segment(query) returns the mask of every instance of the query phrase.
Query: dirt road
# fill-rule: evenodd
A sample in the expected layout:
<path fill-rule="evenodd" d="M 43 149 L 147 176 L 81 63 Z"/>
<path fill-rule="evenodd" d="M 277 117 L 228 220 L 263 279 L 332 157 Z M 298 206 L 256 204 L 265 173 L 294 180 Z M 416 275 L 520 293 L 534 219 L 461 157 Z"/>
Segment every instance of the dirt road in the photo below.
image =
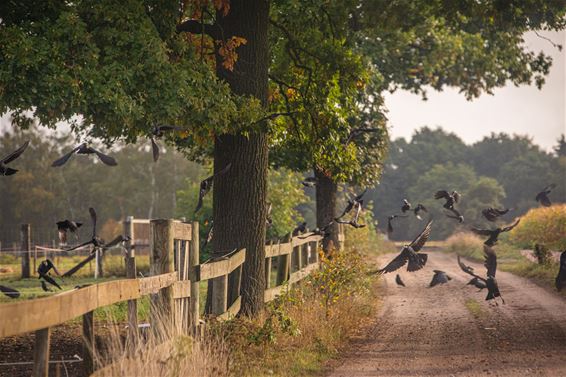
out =
<path fill-rule="evenodd" d="M 395 282 L 395 272 L 384 277 L 384 302 L 374 326 L 353 345 L 352 350 L 328 376 L 334 377 L 389 376 L 566 376 L 566 300 L 524 279 L 499 270 L 497 277 L 506 305 L 494 306 L 485 301 L 486 291 L 478 292 L 476 288 L 465 286 L 470 277 L 459 270 L 455 255 L 429 251 L 429 259 L 425 269 L 415 273 L 408 273 L 404 268 L 399 272 L 407 287 L 398 287 Z M 444 270 L 453 280 L 442 286 L 428 288 L 434 269 Z M 478 263 L 468 263 L 483 275 L 486 269 Z M 392 255 L 380 257 L 379 265 L 391 259 Z"/>

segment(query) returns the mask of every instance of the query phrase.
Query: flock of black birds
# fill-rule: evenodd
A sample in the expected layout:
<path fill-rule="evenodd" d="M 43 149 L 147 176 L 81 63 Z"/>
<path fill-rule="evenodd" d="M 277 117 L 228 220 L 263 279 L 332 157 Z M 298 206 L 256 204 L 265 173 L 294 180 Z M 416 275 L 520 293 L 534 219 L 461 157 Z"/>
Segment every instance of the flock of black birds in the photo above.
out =
<path fill-rule="evenodd" d="M 487 269 L 485 278 L 475 273 L 473 268 L 464 264 L 458 255 L 458 265 L 462 271 L 473 277 L 466 285 L 473 285 L 481 290 L 487 288 L 488 292 L 485 300 L 492 300 L 499 296 L 504 304 L 496 279 L 497 261 L 497 255 L 494 248 L 501 233 L 510 231 L 520 223 L 518 218 L 513 224 L 506 226 L 498 226 L 492 229 L 481 229 L 473 226 L 469 229 L 476 234 L 487 238 L 484 242 L 483 248 L 484 254 L 484 265 Z M 410 244 L 404 246 L 399 254 L 384 267 L 375 272 L 380 273 L 389 273 L 397 270 L 406 265 L 408 272 L 414 272 L 423 269 L 427 262 L 429 255 L 419 252 L 424 246 L 431 234 L 433 220 L 430 219 L 421 232 Z M 456 208 L 456 204 L 460 202 L 462 196 L 456 191 L 439 190 L 435 193 L 434 198 L 446 200 L 442 208 L 447 210 L 446 216 L 455 219 L 460 223 L 464 223 L 464 217 Z M 555 281 L 555 286 L 559 291 L 566 286 L 566 250 L 561 254 L 559 272 Z M 502 216 L 508 213 L 512 209 L 499 209 L 490 207 L 482 210 L 483 216 L 490 222 L 496 222 Z M 394 214 L 388 217 L 388 234 L 393 233 L 392 221 L 397 218 L 409 216 L 404 214 L 412 209 L 412 205 L 407 199 L 403 199 L 401 210 L 402 214 Z M 545 207 L 552 205 L 548 195 L 557 185 L 551 184 L 536 195 L 535 200 Z M 448 283 L 452 278 L 443 271 L 433 270 L 434 274 L 430 283 L 429 287 Z M 416 217 L 421 220 L 420 211 L 429 212 L 420 202 L 413 210 Z M 398 273 L 395 280 L 398 285 L 404 287 L 406 286 Z"/>
<path fill-rule="evenodd" d="M 484 278 L 474 273 L 473 268 L 464 264 L 458 259 L 458 263 L 462 271 L 474 277 L 467 283 L 481 289 L 488 288 L 487 301 L 501 296 L 495 278 L 497 266 L 497 257 L 493 248 L 501 233 L 510 231 L 519 224 L 520 219 L 511 225 L 489 229 L 470 228 L 475 234 L 488 237 L 484 244 L 485 265 L 488 277 Z M 413 272 L 422 269 L 427 263 L 428 255 L 419 252 L 430 237 L 433 220 L 430 218 L 423 230 L 410 244 L 403 247 L 400 254 L 377 273 L 387 273 L 395 271 L 407 264 L 407 272 Z M 348 198 L 346 206 L 340 215 L 321 228 L 317 228 L 312 232 L 326 238 L 331 235 L 331 227 L 334 223 L 350 225 L 355 228 L 362 228 L 367 225 L 358 223 L 364 202 L 363 197 L 367 190 Z M 128 240 L 125 236 L 120 235 L 107 244 L 96 232 L 97 216 L 94 208 L 89 208 L 92 225 L 92 236 L 90 240 L 66 250 L 70 251 L 92 244 L 91 256 L 97 252 L 101 253 Z M 109 166 L 118 165 L 115 159 L 91 147 L 86 143 L 82 143 L 52 163 L 53 168 L 63 166 L 75 154 L 97 155 L 101 162 Z M 453 191 L 439 190 L 434 195 L 434 199 L 444 199 L 443 208 L 448 211 L 445 215 L 456 220 L 460 223 L 464 223 L 464 216 L 455 208 L 461 199 L 460 193 Z M 40 263 L 37 270 L 43 291 L 52 291 L 46 283 L 61 289 L 61 287 L 51 275 L 51 271 L 61 277 L 59 272 L 51 260 L 47 259 Z M 422 220 L 421 212 L 428 212 L 427 208 L 419 203 L 414 207 L 407 199 L 403 199 L 401 214 L 394 214 L 388 217 L 387 231 L 390 235 L 393 231 L 392 220 L 409 216 L 404 214 L 412 210 L 417 219 Z M 26 141 L 23 145 L 0 160 L 0 175 L 7 176 L 15 174 L 18 170 L 7 166 L 23 154 L 30 142 Z M 195 214 L 202 206 L 204 196 L 211 190 L 215 178 L 225 174 L 232 168 L 230 163 L 218 172 L 201 181 Z M 78 230 L 83 224 L 79 222 L 66 219 L 56 223 L 61 244 L 67 244 L 67 232 L 73 233 L 78 241 Z M 159 158 L 159 146 L 154 139 L 163 137 L 166 132 L 180 130 L 180 127 L 163 125 L 153 127 L 150 137 L 154 162 Z M 566 250 L 561 254 L 559 274 L 556 278 L 556 287 L 559 291 L 566 286 Z M 535 196 L 535 200 L 544 206 L 550 206 L 551 202 L 548 196 L 557 185 L 551 183 Z M 489 222 L 494 222 L 511 210 L 491 208 L 482 209 L 482 213 Z M 435 270 L 430 286 L 447 283 L 451 278 L 443 271 Z M 9 297 L 16 298 L 20 296 L 19 292 L 12 288 L 0 285 L 0 291 Z M 314 187 L 318 182 L 317 177 L 307 177 L 300 183 L 306 187 Z M 352 131 L 346 143 L 361 134 L 375 131 L 372 129 L 360 129 Z M 292 232 L 293 236 L 307 231 L 306 223 L 301 223 Z M 206 236 L 204 246 L 213 239 L 213 224 L 211 219 L 211 226 Z M 269 227 L 272 223 L 271 212 L 271 204 L 268 204 L 266 222 Z M 405 286 L 398 274 L 395 281 L 401 286 Z M 348 220 L 342 219 L 352 212 L 353 216 Z"/>

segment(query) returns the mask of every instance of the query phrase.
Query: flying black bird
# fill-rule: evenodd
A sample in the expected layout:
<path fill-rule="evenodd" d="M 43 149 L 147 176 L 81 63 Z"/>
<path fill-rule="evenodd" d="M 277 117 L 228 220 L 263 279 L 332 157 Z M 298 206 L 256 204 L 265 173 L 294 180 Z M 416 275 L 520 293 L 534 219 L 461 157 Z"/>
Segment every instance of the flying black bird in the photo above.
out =
<path fill-rule="evenodd" d="M 61 290 L 62 289 L 58 283 L 51 277 L 50 272 L 52 269 L 56 274 L 56 275 L 60 276 L 60 273 L 50 259 L 46 259 L 40 263 L 37 269 L 38 275 L 39 275 L 38 279 L 42 279 L 60 289 Z"/>
<path fill-rule="evenodd" d="M 207 178 L 200 183 L 199 196 L 197 206 L 195 209 L 194 213 L 198 212 L 198 210 L 202 207 L 203 201 L 204 196 L 211 190 L 213 184 L 214 178 L 222 175 L 229 171 L 231 167 L 231 162 L 228 165 L 218 172 Z"/>
<path fill-rule="evenodd" d="M 497 243 L 499 235 L 504 232 L 508 232 L 518 225 L 520 218 L 515 223 L 506 227 L 501 228 L 501 227 L 492 230 L 486 229 L 480 229 L 473 227 L 471 229 L 473 232 L 479 235 L 488 236 L 489 238 L 483 243 L 488 246 L 493 246 Z"/>
<path fill-rule="evenodd" d="M 404 214 L 407 210 L 408 212 L 411 208 L 411 204 L 407 199 L 403 199 L 403 207 L 402 205 L 401 210 Z"/>
<path fill-rule="evenodd" d="M 104 154 L 93 148 L 88 146 L 87 143 L 83 143 L 78 146 L 69 152 L 53 162 L 51 166 L 54 167 L 58 167 L 64 165 L 70 158 L 74 154 L 94 154 L 105 164 L 109 166 L 115 166 L 118 164 L 114 158 Z"/>
<path fill-rule="evenodd" d="M 554 183 L 547 186 L 540 192 L 536 195 L 535 200 L 539 202 L 542 206 L 548 207 L 552 205 L 552 204 L 548 196 L 551 192 L 556 186 Z"/>
<path fill-rule="evenodd" d="M 202 249 L 203 248 L 212 241 L 213 235 L 213 229 L 214 227 L 212 219 L 211 221 L 211 225 L 207 233 L 207 235 L 203 243 Z"/>
<path fill-rule="evenodd" d="M 428 211 L 425 206 L 419 203 L 413 210 L 416 217 L 420 220 L 422 220 L 421 216 L 419 214 L 420 211 L 428 212 Z"/>
<path fill-rule="evenodd" d="M 160 150 L 159 146 L 155 140 L 155 139 L 163 136 L 167 132 L 177 130 L 183 130 L 180 127 L 171 125 L 155 125 L 152 129 L 150 138 L 152 146 L 152 152 L 154 161 L 157 162 L 159 156 Z"/>
<path fill-rule="evenodd" d="M 41 280 L 41 286 L 43 291 L 48 292 L 53 292 L 53 290 L 49 288 L 46 284 L 44 280 Z"/>
<path fill-rule="evenodd" d="M 451 193 L 445 190 L 440 190 L 435 193 L 434 199 L 445 199 L 446 201 L 443 207 L 450 210 L 454 209 L 454 205 L 459 202 L 460 198 L 460 194 L 458 192 L 454 191 Z"/>
<path fill-rule="evenodd" d="M 342 218 L 352 210 L 356 204 L 363 205 L 363 201 L 362 199 L 366 192 L 367 192 L 367 187 L 362 193 L 352 198 L 349 198 L 346 207 L 340 216 L 334 219 L 336 220 Z"/>
<path fill-rule="evenodd" d="M 487 300 L 495 299 L 497 297 L 501 297 L 503 303 L 506 303 L 500 293 L 497 282 L 495 278 L 497 266 L 497 257 L 495 252 L 492 247 L 484 244 L 484 252 L 485 260 L 484 265 L 487 270 L 487 278 L 485 281 L 488 291 L 486 299 Z"/>
<path fill-rule="evenodd" d="M 27 141 L 16 150 L 4 157 L 0 161 L 0 176 L 7 176 L 15 174 L 18 170 L 7 167 L 6 165 L 10 163 L 19 157 L 25 150 L 29 146 L 29 141 Z"/>
<path fill-rule="evenodd" d="M 460 212 L 453 208 L 448 210 L 454 214 L 454 215 L 445 214 L 446 216 L 446 217 L 458 220 L 459 223 L 463 223 L 464 221 L 464 216 L 459 213 Z"/>
<path fill-rule="evenodd" d="M 348 137 L 344 143 L 344 145 L 346 145 L 350 143 L 353 139 L 365 133 L 378 132 L 381 130 L 374 128 L 356 128 L 351 130 Z"/>
<path fill-rule="evenodd" d="M 17 290 L 13 288 L 1 285 L 0 286 L 0 291 L 4 294 L 10 298 L 15 299 L 20 297 L 20 292 Z"/>
<path fill-rule="evenodd" d="M 392 220 L 394 220 L 396 218 L 404 217 L 408 217 L 407 215 L 403 216 L 404 215 L 390 215 L 392 216 L 388 216 L 388 222 L 387 231 L 390 236 L 392 234 L 394 230 L 392 224 Z"/>
<path fill-rule="evenodd" d="M 82 226 L 82 223 L 69 220 L 65 219 L 67 220 L 57 222 L 56 224 L 58 229 L 58 232 L 60 243 L 65 244 L 67 243 L 67 231 L 69 231 L 74 234 L 75 234 L 76 239 L 78 240 L 78 235 L 75 233 L 79 230 L 77 229 Z"/>
<path fill-rule="evenodd" d="M 359 202 L 355 202 L 354 207 L 356 212 L 355 213 L 352 219 L 349 221 L 340 220 L 339 218 L 334 219 L 337 223 L 346 224 L 353 226 L 355 228 L 362 228 L 366 226 L 365 224 L 359 224 L 358 222 L 360 213 L 361 213 L 363 201 L 361 199 Z"/>
<path fill-rule="evenodd" d="M 444 284 L 448 283 L 449 280 L 453 279 L 444 272 L 445 271 L 437 270 L 433 270 L 434 274 L 432 279 L 429 285 L 429 287 L 433 287 L 440 284 Z"/>
<path fill-rule="evenodd" d="M 340 220 L 336 220 L 337 223 L 342 224 L 346 224 L 351 226 L 357 229 L 362 228 L 366 226 L 366 224 L 360 224 L 354 219 L 353 219 L 349 221 Z"/>
<path fill-rule="evenodd" d="M 488 221 L 493 222 L 497 220 L 497 218 L 501 216 L 506 214 L 511 209 L 499 209 L 491 207 L 488 208 L 482 210 L 483 217 L 484 216 Z"/>
<path fill-rule="evenodd" d="M 321 228 L 316 228 L 312 231 L 314 235 L 319 235 L 325 238 L 329 237 L 331 235 L 331 231 L 330 229 L 331 227 L 334 223 L 334 221 L 330 221 L 327 225 Z M 304 239 L 310 237 L 308 236 L 298 236 L 299 239 Z"/>
<path fill-rule="evenodd" d="M 305 233 L 307 229 L 307 224 L 306 222 L 302 222 L 295 227 L 292 232 L 292 235 L 296 235 L 298 234 Z"/>
<path fill-rule="evenodd" d="M 427 241 L 430 235 L 431 230 L 432 220 L 430 220 L 426 225 L 421 233 L 408 245 L 404 246 L 400 254 L 396 257 L 387 265 L 378 272 L 385 273 L 392 272 L 404 266 L 408 262 L 407 272 L 411 272 L 419 270 L 425 266 L 428 256 L 427 254 L 418 253 Z"/>
<path fill-rule="evenodd" d="M 555 281 L 556 290 L 561 291 L 562 288 L 566 287 L 566 250 L 561 253 L 560 260 L 560 266 L 558 274 Z"/>
<path fill-rule="evenodd" d="M 301 181 L 301 184 L 306 187 L 313 187 L 318 183 L 318 179 L 315 177 L 308 177 Z"/>
<path fill-rule="evenodd" d="M 474 273 L 474 271 L 473 267 L 465 265 L 461 260 L 460 255 L 458 255 L 457 258 L 458 264 L 462 271 L 472 276 L 473 278 L 466 284 L 469 285 L 473 285 L 481 290 L 487 287 L 486 283 L 486 279 L 480 277 Z"/>
<path fill-rule="evenodd" d="M 402 282 L 401 278 L 399 274 L 397 274 L 395 280 L 396 284 L 400 286 L 405 287 L 405 285 L 403 281 Z"/>

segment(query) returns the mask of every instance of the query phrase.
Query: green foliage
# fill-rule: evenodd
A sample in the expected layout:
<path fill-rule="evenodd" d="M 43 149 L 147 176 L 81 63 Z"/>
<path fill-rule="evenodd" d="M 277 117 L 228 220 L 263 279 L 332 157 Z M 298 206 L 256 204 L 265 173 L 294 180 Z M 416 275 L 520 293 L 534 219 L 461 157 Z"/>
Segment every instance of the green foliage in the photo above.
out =
<path fill-rule="evenodd" d="M 521 221 L 509 234 L 509 241 L 523 248 L 534 248 L 536 244 L 541 244 L 549 248 L 556 250 L 562 250 L 566 249 L 566 204 L 556 204 L 550 207 L 543 207 L 531 209 L 526 215 L 522 216 Z"/>

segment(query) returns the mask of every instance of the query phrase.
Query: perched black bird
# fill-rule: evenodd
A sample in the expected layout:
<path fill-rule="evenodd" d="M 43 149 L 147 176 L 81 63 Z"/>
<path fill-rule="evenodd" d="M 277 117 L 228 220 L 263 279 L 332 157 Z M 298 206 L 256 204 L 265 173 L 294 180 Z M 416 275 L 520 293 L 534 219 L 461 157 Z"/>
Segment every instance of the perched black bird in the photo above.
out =
<path fill-rule="evenodd" d="M 293 229 L 292 234 L 293 236 L 296 235 L 303 233 L 305 233 L 307 229 L 307 223 L 305 222 L 303 222 L 299 224 Z"/>
<path fill-rule="evenodd" d="M 61 290 L 62 289 L 58 283 L 51 277 L 50 272 L 52 269 L 56 274 L 56 275 L 60 276 L 60 273 L 50 259 L 46 259 L 40 263 L 37 269 L 38 275 L 39 275 L 38 279 L 42 279 L 60 289 Z"/>
<path fill-rule="evenodd" d="M 397 274 L 395 280 L 397 284 L 398 285 L 404 287 L 405 287 L 405 285 L 403 281 L 402 282 L 401 278 L 399 274 Z"/>
<path fill-rule="evenodd" d="M 446 201 L 443 207 L 450 210 L 453 210 L 454 208 L 455 203 L 458 203 L 460 199 L 460 195 L 458 192 L 454 191 L 451 193 L 445 190 L 440 190 L 435 193 L 434 199 L 445 199 Z"/>
<path fill-rule="evenodd" d="M 539 202 L 542 206 L 548 207 L 552 205 L 552 204 L 548 196 L 551 192 L 556 186 L 554 183 L 547 186 L 540 192 L 536 195 L 535 200 Z"/>
<path fill-rule="evenodd" d="M 403 199 L 403 206 L 401 207 L 401 211 L 404 213 L 410 210 L 412 206 L 411 207 L 411 203 L 406 199 Z"/>
<path fill-rule="evenodd" d="M 7 167 L 6 165 L 10 163 L 19 157 L 25 150 L 29 146 L 29 141 L 27 141 L 16 150 L 4 157 L 0 161 L 0 176 L 7 176 L 15 174 L 18 170 Z"/>
<path fill-rule="evenodd" d="M 429 285 L 429 287 L 433 287 L 440 284 L 444 284 L 448 283 L 449 280 L 452 280 L 450 276 L 447 275 L 444 271 L 438 270 L 433 270 L 434 274 L 432 279 Z"/>
<path fill-rule="evenodd" d="M 374 128 L 356 128 L 351 130 L 348 137 L 344 143 L 344 145 L 346 145 L 350 143 L 353 139 L 365 133 L 378 132 L 381 130 Z"/>
<path fill-rule="evenodd" d="M 203 201 L 204 196 L 211 190 L 213 184 L 214 178 L 222 175 L 229 171 L 231 167 L 231 162 L 228 165 L 218 172 L 207 178 L 200 183 L 199 196 L 197 206 L 194 212 L 195 214 L 202 207 Z"/>
<path fill-rule="evenodd" d="M 308 177 L 301 181 L 301 184 L 306 187 L 314 187 L 318 183 L 318 179 L 315 177 Z"/>
<path fill-rule="evenodd" d="M 454 214 L 452 215 L 448 214 L 444 214 L 446 215 L 446 217 L 458 220 L 459 223 L 463 223 L 464 221 L 464 216 L 459 213 L 459 211 L 453 208 L 448 210 Z"/>
<path fill-rule="evenodd" d="M 492 207 L 488 207 L 488 208 L 482 210 L 483 215 L 488 221 L 493 222 L 497 220 L 497 218 L 508 213 L 510 209 L 497 209 Z"/>
<path fill-rule="evenodd" d="M 425 206 L 419 203 L 414 209 L 413 211 L 416 217 L 420 220 L 422 220 L 421 216 L 419 214 L 420 211 L 428 212 L 428 211 Z"/>
<path fill-rule="evenodd" d="M 159 157 L 160 150 L 159 146 L 155 140 L 155 139 L 163 136 L 167 132 L 177 130 L 182 130 L 182 128 L 176 126 L 170 125 L 155 125 L 152 129 L 150 138 L 152 146 L 152 151 L 154 162 L 158 162 L 157 161 Z"/>
<path fill-rule="evenodd" d="M 74 234 L 75 234 L 76 239 L 78 240 L 78 235 L 75 233 L 79 230 L 77 229 L 82 226 L 82 223 L 69 220 L 65 219 L 67 220 L 57 222 L 56 224 L 58 229 L 58 234 L 60 242 L 60 243 L 65 244 L 67 243 L 67 231 L 69 231 Z"/>
<path fill-rule="evenodd" d="M 483 278 L 480 277 L 474 273 L 474 271 L 473 267 L 465 265 L 461 260 L 459 254 L 457 257 L 459 267 L 463 270 L 462 271 L 472 276 L 473 278 L 466 284 L 468 285 L 472 285 L 480 289 L 480 291 L 483 289 L 487 288 L 487 280 Z"/>
<path fill-rule="evenodd" d="M 43 291 L 48 292 L 53 292 L 53 290 L 49 288 L 46 284 L 44 280 L 41 280 L 41 286 Z"/>
<path fill-rule="evenodd" d="M 555 281 L 556 290 L 561 291 L 562 288 L 566 287 L 566 250 L 561 253 L 560 260 L 560 265 L 558 274 Z"/>
<path fill-rule="evenodd" d="M 365 194 L 368 190 L 366 188 L 362 193 L 354 197 L 349 198 L 346 207 L 340 216 L 339 216 L 334 220 L 340 219 L 350 212 L 354 207 L 357 203 L 361 206 L 363 205 L 363 201 L 362 199 Z"/>
<path fill-rule="evenodd" d="M 426 264 L 428 256 L 427 254 L 418 253 L 422 248 L 430 236 L 432 221 L 431 219 L 426 225 L 421 233 L 408 245 L 404 246 L 400 254 L 396 257 L 387 265 L 378 272 L 385 273 L 392 272 L 404 266 L 408 262 L 407 271 L 412 272 L 422 269 Z"/>
<path fill-rule="evenodd" d="M 486 229 L 481 229 L 473 227 L 471 229 L 473 232 L 479 235 L 488 236 L 489 238 L 483 243 L 488 246 L 493 246 L 497 243 L 499 235 L 504 232 L 508 232 L 518 225 L 520 218 L 515 223 L 506 227 L 501 228 L 501 227 L 492 230 Z"/>
<path fill-rule="evenodd" d="M 58 167 L 64 165 L 70 158 L 74 154 L 94 154 L 105 164 L 109 166 L 116 166 L 117 164 L 115 159 L 109 156 L 104 154 L 97 150 L 93 148 L 88 146 L 87 143 L 83 143 L 78 146 L 69 152 L 53 162 L 51 166 L 54 167 Z"/>
<path fill-rule="evenodd" d="M 1 285 L 0 286 L 0 291 L 8 297 L 14 299 L 19 298 L 20 296 L 20 292 L 17 290 L 13 288 Z"/>
<path fill-rule="evenodd" d="M 404 215 L 390 215 L 392 216 L 388 216 L 388 222 L 387 231 L 390 236 L 392 234 L 394 230 L 392 224 L 392 220 L 394 220 L 396 218 L 404 217 L 408 217 L 407 215 L 403 216 Z"/>

